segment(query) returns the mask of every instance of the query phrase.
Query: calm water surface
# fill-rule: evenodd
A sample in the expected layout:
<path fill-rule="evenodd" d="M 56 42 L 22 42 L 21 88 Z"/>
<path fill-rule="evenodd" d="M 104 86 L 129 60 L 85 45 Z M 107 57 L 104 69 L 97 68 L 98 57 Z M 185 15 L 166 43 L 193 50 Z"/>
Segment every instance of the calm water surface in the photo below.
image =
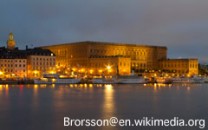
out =
<path fill-rule="evenodd" d="M 64 123 L 63 118 L 66 116 L 72 118 L 84 119 L 88 118 L 93 119 L 116 117 L 124 119 L 139 119 L 143 117 L 168 118 L 172 118 L 177 116 L 185 119 L 194 118 L 205 119 L 208 123 L 208 84 L 196 84 L 186 85 L 182 84 L 178 85 L 156 85 L 158 86 L 150 85 L 136 85 L 138 84 L 130 85 L 123 84 L 115 85 L 88 85 L 80 84 L 78 85 L 0 85 L 0 130 L 50 130 L 97 129 L 109 129 L 114 130 L 127 129 L 160 130 L 164 129 L 177 130 L 195 130 L 199 129 L 198 127 L 180 128 L 160 128 L 152 127 L 148 128 L 124 127 L 101 127 L 93 128 L 89 127 L 87 128 L 81 127 L 77 128 L 73 127 L 63 127 Z"/>

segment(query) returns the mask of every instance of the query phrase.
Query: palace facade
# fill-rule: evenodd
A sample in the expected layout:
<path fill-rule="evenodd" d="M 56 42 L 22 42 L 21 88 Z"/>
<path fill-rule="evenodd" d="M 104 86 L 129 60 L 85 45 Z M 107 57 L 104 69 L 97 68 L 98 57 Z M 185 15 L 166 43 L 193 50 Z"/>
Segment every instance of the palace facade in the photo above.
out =
<path fill-rule="evenodd" d="M 42 48 L 51 50 L 56 56 L 56 61 L 58 66 L 66 66 L 72 68 L 82 68 L 96 72 L 99 72 L 99 70 L 105 70 L 105 66 L 109 65 L 112 66 L 112 73 L 126 74 L 130 74 L 132 69 L 133 70 L 158 69 L 158 61 L 161 60 L 167 59 L 167 48 L 162 46 L 150 46 L 146 45 L 128 44 L 111 43 L 103 42 L 95 42 L 88 41 L 84 42 L 81 42 L 62 44 L 40 47 Z"/>
<path fill-rule="evenodd" d="M 111 70 L 110 72 L 114 74 L 118 73 L 121 75 L 129 75 L 132 71 L 140 73 L 146 72 L 152 70 L 164 70 L 165 72 L 169 72 L 173 71 L 177 75 L 198 75 L 198 59 L 171 59 L 173 60 L 167 58 L 167 47 L 163 46 L 154 46 L 134 44 L 125 44 L 117 43 L 101 42 L 85 41 L 83 42 L 67 43 L 41 47 L 42 48 L 51 50 L 56 56 L 56 65 L 72 69 L 80 72 L 87 73 L 93 73 L 96 75 L 103 73 L 109 72 L 106 66 L 111 66 Z"/>

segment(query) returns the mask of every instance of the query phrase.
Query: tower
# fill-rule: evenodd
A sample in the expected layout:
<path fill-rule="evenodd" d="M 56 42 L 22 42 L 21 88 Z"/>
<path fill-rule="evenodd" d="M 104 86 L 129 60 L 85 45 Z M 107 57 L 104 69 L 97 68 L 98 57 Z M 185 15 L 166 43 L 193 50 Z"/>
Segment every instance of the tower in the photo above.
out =
<path fill-rule="evenodd" d="M 16 43 L 14 39 L 13 33 L 11 33 L 13 32 L 9 33 L 9 36 L 7 42 L 7 49 L 12 50 L 15 48 Z"/>

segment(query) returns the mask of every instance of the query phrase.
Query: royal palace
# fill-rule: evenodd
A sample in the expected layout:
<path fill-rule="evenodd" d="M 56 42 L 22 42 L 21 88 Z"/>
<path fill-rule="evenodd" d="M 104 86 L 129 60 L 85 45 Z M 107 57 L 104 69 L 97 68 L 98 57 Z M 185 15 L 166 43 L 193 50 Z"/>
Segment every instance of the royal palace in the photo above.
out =
<path fill-rule="evenodd" d="M 160 72 L 166 72 L 173 73 L 177 75 L 198 75 L 198 59 L 193 58 L 189 59 L 190 58 L 184 59 L 167 59 L 167 47 L 163 46 L 154 46 L 135 44 L 110 43 L 106 42 L 99 42 L 85 41 L 83 42 L 79 42 L 62 44 L 40 47 L 44 49 L 48 49 L 53 52 L 56 56 L 56 65 L 62 67 L 70 68 L 74 71 L 78 71 L 84 73 L 90 73 L 95 75 L 108 74 L 115 74 L 117 73 L 121 75 L 129 75 L 133 71 L 138 73 L 153 72 L 157 71 Z"/>

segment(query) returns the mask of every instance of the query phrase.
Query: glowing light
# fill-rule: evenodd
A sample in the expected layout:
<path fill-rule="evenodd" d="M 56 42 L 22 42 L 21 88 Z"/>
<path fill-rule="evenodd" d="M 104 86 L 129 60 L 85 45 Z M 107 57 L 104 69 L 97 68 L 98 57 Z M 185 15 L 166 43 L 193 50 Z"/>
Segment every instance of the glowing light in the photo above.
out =
<path fill-rule="evenodd" d="M 100 68 L 99 73 L 102 73 L 104 71 L 101 69 Z"/>
<path fill-rule="evenodd" d="M 111 70 L 109 69 L 113 68 L 109 65 L 107 65 L 106 68 L 107 70 Z"/>
<path fill-rule="evenodd" d="M 4 74 L 1 70 L 0 73 L 0 75 L 3 75 Z"/>
<path fill-rule="evenodd" d="M 53 84 L 56 80 L 57 79 L 52 79 Z"/>
<path fill-rule="evenodd" d="M 90 74 L 94 73 L 93 72 L 92 68 L 91 70 L 90 68 Z"/>
<path fill-rule="evenodd" d="M 55 74 L 56 72 L 52 70 L 53 71 L 48 72 L 51 74 Z"/>
<path fill-rule="evenodd" d="M 1 84 L 0 86 L 0 91 L 4 90 L 3 89 L 3 86 Z"/>
<path fill-rule="evenodd" d="M 81 72 L 85 72 L 85 69 L 83 68 L 79 71 Z"/>
<path fill-rule="evenodd" d="M 72 68 L 73 72 L 74 71 L 78 70 L 76 68 Z"/>

